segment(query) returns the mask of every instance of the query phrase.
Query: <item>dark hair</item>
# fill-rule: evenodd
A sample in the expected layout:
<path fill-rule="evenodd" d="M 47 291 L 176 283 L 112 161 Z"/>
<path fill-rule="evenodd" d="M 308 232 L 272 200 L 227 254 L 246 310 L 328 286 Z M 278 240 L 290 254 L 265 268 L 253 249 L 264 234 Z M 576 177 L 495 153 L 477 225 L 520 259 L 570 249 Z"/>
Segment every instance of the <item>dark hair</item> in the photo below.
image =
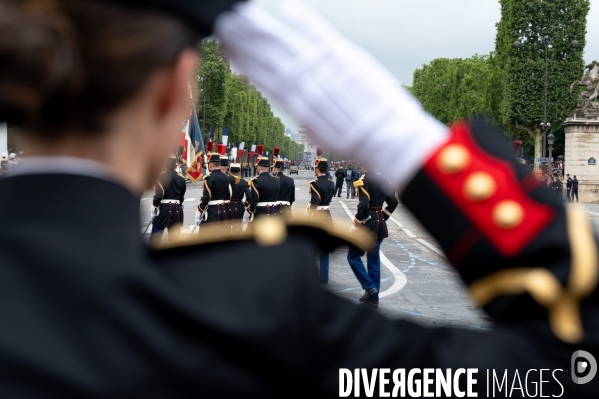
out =
<path fill-rule="evenodd" d="M 328 167 L 317 167 L 318 171 L 321 173 L 326 174 L 328 170 Z"/>
<path fill-rule="evenodd" d="M 154 72 L 173 63 L 182 50 L 196 45 L 199 37 L 191 28 L 173 18 L 152 12 L 133 10 L 123 6 L 100 0 L 0 0 L 0 102 L 0 119 L 39 137 L 51 140 L 71 131 L 93 134 L 103 131 L 106 117 L 135 95 Z"/>

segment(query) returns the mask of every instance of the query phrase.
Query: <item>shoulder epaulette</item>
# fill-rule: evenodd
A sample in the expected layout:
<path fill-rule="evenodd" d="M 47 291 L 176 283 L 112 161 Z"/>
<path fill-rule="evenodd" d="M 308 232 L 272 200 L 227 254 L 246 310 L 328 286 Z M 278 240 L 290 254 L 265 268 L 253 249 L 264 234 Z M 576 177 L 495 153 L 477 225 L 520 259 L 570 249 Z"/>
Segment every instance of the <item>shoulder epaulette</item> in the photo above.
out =
<path fill-rule="evenodd" d="M 319 179 L 315 179 L 311 181 L 308 183 L 311 184 L 317 181 Z"/>
<path fill-rule="evenodd" d="M 363 180 L 365 176 L 366 175 L 362 175 L 357 181 L 353 182 L 353 186 L 357 188 L 358 187 L 362 187 L 364 186 L 364 182 Z"/>
<path fill-rule="evenodd" d="M 235 184 L 238 184 L 240 182 L 241 178 L 240 176 L 234 176 L 235 182 Z"/>
<path fill-rule="evenodd" d="M 251 187 L 253 187 L 253 182 L 257 177 L 258 176 L 254 177 L 248 181 L 248 185 Z"/>
<path fill-rule="evenodd" d="M 233 228 L 233 233 L 229 224 L 212 223 L 202 227 L 198 235 L 184 234 L 169 234 L 169 239 L 157 244 L 152 248 L 161 251 L 186 247 L 199 247 L 221 243 L 229 243 L 233 241 L 246 241 L 253 240 L 259 245 L 265 247 L 280 245 L 284 243 L 289 233 L 296 232 L 303 233 L 316 241 L 323 251 L 329 252 L 342 245 L 353 245 L 365 251 L 369 250 L 374 247 L 374 240 L 369 232 L 358 229 L 350 233 L 351 224 L 342 222 L 332 225 L 320 219 L 311 219 L 304 217 L 293 217 L 289 218 L 260 218 L 248 224 L 245 230 Z"/>

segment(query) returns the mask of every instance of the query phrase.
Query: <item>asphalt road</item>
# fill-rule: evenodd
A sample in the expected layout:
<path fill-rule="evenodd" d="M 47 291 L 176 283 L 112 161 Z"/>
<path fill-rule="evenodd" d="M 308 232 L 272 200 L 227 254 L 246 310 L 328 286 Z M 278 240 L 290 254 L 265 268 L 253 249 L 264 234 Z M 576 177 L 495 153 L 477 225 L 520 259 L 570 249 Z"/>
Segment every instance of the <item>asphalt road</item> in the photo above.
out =
<path fill-rule="evenodd" d="M 435 241 L 401 203 L 388 224 L 390 237 L 382 243 L 381 288 L 379 311 L 389 317 L 394 318 L 402 317 L 414 319 L 424 324 L 437 325 L 452 325 L 473 328 L 487 328 L 491 325 L 490 319 L 471 302 L 465 289 L 456 272 L 450 267 Z M 328 288 L 339 295 L 357 303 L 363 292 L 346 260 L 347 248 L 340 248 L 331 254 L 330 263 L 330 280 Z M 308 182 L 315 178 L 312 171 L 300 171 L 299 176 L 293 175 L 296 185 L 296 202 L 293 206 L 294 212 L 304 212 L 309 201 Z M 184 232 L 193 228 L 195 210 L 202 194 L 202 184 L 188 184 L 185 203 Z M 351 221 L 356 210 L 357 200 L 346 199 L 345 187 L 341 197 L 336 197 L 331 204 L 331 212 L 335 221 Z M 148 191 L 143 196 L 140 203 L 141 221 L 149 221 L 152 192 Z M 317 268 L 315 259 L 315 278 L 317 278 Z"/>

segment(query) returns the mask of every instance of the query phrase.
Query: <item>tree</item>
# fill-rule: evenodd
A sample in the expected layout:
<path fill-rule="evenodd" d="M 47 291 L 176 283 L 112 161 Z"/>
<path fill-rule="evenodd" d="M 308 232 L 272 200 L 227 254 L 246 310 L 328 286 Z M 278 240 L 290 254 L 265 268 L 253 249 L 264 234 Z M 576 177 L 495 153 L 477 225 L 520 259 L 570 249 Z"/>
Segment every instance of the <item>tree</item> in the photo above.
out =
<path fill-rule="evenodd" d="M 202 119 L 200 125 L 206 138 L 211 128 L 214 132 L 214 141 L 222 141 L 222 130 L 224 126 L 230 127 L 229 134 L 229 142 L 237 144 L 245 141 L 249 146 L 254 143 L 264 144 L 266 149 L 271 152 L 273 147 L 277 146 L 282 148 L 284 144 L 284 126 L 280 119 L 275 117 L 267 100 L 245 77 L 231 72 L 228 61 L 223 56 L 220 44 L 215 41 L 204 41 L 199 46 L 201 61 L 197 71 L 196 84 L 192 91 L 197 101 L 196 107 L 198 116 Z"/>
<path fill-rule="evenodd" d="M 482 56 L 476 55 L 466 59 L 450 59 L 444 58 L 436 59 L 414 72 L 413 86 L 407 89 L 421 102 L 425 110 L 446 124 L 450 124 L 454 121 L 479 115 L 486 115 L 492 119 L 496 119 L 498 106 L 498 76 L 494 56 Z"/>
<path fill-rule="evenodd" d="M 570 84 L 582 75 L 584 66 L 583 55 L 585 44 L 586 20 L 590 5 L 588 0 L 500 0 L 501 8 L 501 19 L 497 26 L 496 47 L 496 59 L 502 84 L 499 105 L 499 120 L 514 135 L 522 131 L 526 131 L 525 146 L 527 152 L 534 146 L 535 158 L 542 156 L 542 145 L 543 133 L 540 123 L 544 121 L 545 72 L 547 69 L 547 121 L 556 128 L 576 106 L 577 93 L 569 93 Z M 573 46 L 573 40 L 578 41 L 578 47 Z M 516 41 L 520 42 L 520 46 L 513 46 Z"/>

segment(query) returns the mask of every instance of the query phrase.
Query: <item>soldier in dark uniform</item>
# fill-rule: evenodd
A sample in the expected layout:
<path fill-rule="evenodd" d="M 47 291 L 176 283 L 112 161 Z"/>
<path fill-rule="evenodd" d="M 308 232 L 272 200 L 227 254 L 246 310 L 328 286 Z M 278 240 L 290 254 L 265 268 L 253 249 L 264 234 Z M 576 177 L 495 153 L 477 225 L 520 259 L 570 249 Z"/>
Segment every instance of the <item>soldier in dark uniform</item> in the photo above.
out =
<path fill-rule="evenodd" d="M 10 162 L 7 157 L 5 153 L 2 153 L 2 155 L 0 159 L 0 174 L 5 175 L 3 176 L 8 176 L 10 169 Z"/>
<path fill-rule="evenodd" d="M 295 183 L 293 179 L 285 175 L 283 171 L 284 165 L 284 161 L 278 157 L 280 149 L 275 146 L 273 153 L 273 163 L 272 172 L 273 176 L 279 179 L 280 185 L 279 193 L 277 201 L 278 209 L 278 214 L 286 216 L 291 216 L 291 207 L 295 201 Z"/>
<path fill-rule="evenodd" d="M 315 162 L 315 171 L 317 178 L 309 183 L 310 204 L 308 206 L 308 212 L 311 219 L 316 220 L 327 225 L 332 225 L 332 219 L 329 207 L 332 200 L 335 194 L 335 186 L 333 182 L 327 178 L 328 166 L 328 160 L 325 158 L 318 158 Z M 319 272 L 319 281 L 323 284 L 328 284 L 329 278 L 329 252 L 322 252 L 319 256 L 320 271 Z"/>
<path fill-rule="evenodd" d="M 151 242 L 156 243 L 161 241 L 164 230 L 168 229 L 169 234 L 175 232 L 180 232 L 184 220 L 183 205 L 186 188 L 185 178 L 176 171 L 176 157 L 172 156 L 167 161 L 166 171 L 160 174 L 155 187 L 155 192 L 151 214 L 152 221 Z"/>
<path fill-rule="evenodd" d="M 235 186 L 236 182 L 235 178 L 229 174 L 229 167 L 230 163 L 228 157 L 224 154 L 226 154 L 226 146 L 223 144 L 218 144 L 221 164 L 220 162 L 220 168 L 221 172 L 227 176 L 229 180 L 229 183 L 232 189 L 233 190 Z M 233 219 L 233 208 L 230 200 L 225 202 L 227 209 L 227 219 Z M 233 194 L 231 190 L 231 198 Z"/>
<path fill-rule="evenodd" d="M 230 173 L 234 180 L 233 193 L 231 200 L 231 218 L 235 220 L 241 220 L 245 214 L 244 198 L 248 199 L 250 195 L 250 189 L 246 180 L 240 177 L 241 170 L 241 166 L 237 163 L 230 164 Z"/>
<path fill-rule="evenodd" d="M 462 368 L 478 369 L 472 389 L 480 397 L 488 396 L 484 373 L 492 370 L 531 391 L 542 386 L 544 397 L 598 398 L 597 376 L 577 376 L 584 355 L 591 370 L 599 349 L 599 294 L 597 288 L 597 248 L 588 219 L 576 209 L 568 209 L 520 167 L 496 131 L 483 122 L 461 123 L 449 129 L 429 116 L 400 87 L 390 84 L 378 64 L 304 10 L 300 2 L 277 24 L 261 22 L 260 13 L 250 2 L 219 18 L 218 37 L 226 43 L 230 58 L 263 88 L 286 91 L 277 97 L 324 143 L 344 141 L 345 149 L 379 167 L 399 159 L 403 169 L 392 177 L 393 187 L 403 188 L 402 202 L 437 239 L 474 299 L 497 324 L 485 331 L 451 327 L 429 328 L 405 319 L 390 320 L 368 309 L 362 309 L 320 287 L 307 266 L 317 254 L 347 244 L 368 246 L 370 239 L 359 231 L 350 235 L 321 224 L 262 217 L 234 236 L 214 223 L 200 234 L 149 248 L 140 237 L 139 196 L 157 178 L 183 121 L 189 114 L 189 78 L 197 69 L 197 38 L 210 33 L 214 18 L 231 5 L 228 1 L 107 1 L 91 0 L 22 2 L 1 0 L 0 31 L 14 32 L 0 37 L 0 87 L 11 96 L 0 95 L 0 118 L 20 129 L 24 143 L 37 151 L 18 172 L 0 180 L 0 277 L 2 297 L 0 304 L 0 398 L 16 398 L 339 397 L 341 369 L 415 371 L 414 382 L 427 384 L 422 368 L 449 369 L 454 378 Z M 466 379 L 462 373 L 450 390 L 463 397 Z M 298 75 L 321 90 L 298 90 Z M 382 142 L 380 160 L 367 157 Z M 279 37 L 289 33 L 300 41 L 298 46 Z M 291 64 L 279 54 L 294 51 Z M 326 57 L 312 58 L 316 45 Z M 357 145 L 367 134 L 370 146 Z M 39 192 L 50 193 L 40 206 Z M 373 118 L 370 106 L 383 111 Z M 327 112 L 331 101 L 338 113 Z"/>
<path fill-rule="evenodd" d="M 217 153 L 208 153 L 208 163 L 209 175 L 205 177 L 203 182 L 204 188 L 203 195 L 197 209 L 196 218 L 196 226 L 203 222 L 217 222 L 226 221 L 229 216 L 229 203 L 232 193 L 231 181 L 230 177 L 221 171 L 221 156 Z"/>
<path fill-rule="evenodd" d="M 250 195 L 246 208 L 252 221 L 256 216 L 273 215 L 277 215 L 277 203 L 280 187 L 279 179 L 273 177 L 270 173 L 270 167 L 269 158 L 261 156 L 264 146 L 258 145 L 258 159 L 257 168 L 258 176 L 252 179 L 248 183 L 250 190 Z"/>
<path fill-rule="evenodd" d="M 380 246 L 384 238 L 388 238 L 388 233 L 386 221 L 398 205 L 398 202 L 393 191 L 376 179 L 366 177 L 367 167 L 361 166 L 361 178 L 353 183 L 359 199 L 358 209 L 354 221 L 354 225 L 364 226 L 373 233 L 376 243 L 374 248 L 366 252 L 367 260 L 367 268 L 365 268 L 361 258 L 366 253 L 358 247 L 349 246 L 347 258 L 351 268 L 365 292 L 360 299 L 360 303 L 368 304 L 378 307 L 380 286 Z M 388 206 L 383 209 L 384 202 Z"/>

